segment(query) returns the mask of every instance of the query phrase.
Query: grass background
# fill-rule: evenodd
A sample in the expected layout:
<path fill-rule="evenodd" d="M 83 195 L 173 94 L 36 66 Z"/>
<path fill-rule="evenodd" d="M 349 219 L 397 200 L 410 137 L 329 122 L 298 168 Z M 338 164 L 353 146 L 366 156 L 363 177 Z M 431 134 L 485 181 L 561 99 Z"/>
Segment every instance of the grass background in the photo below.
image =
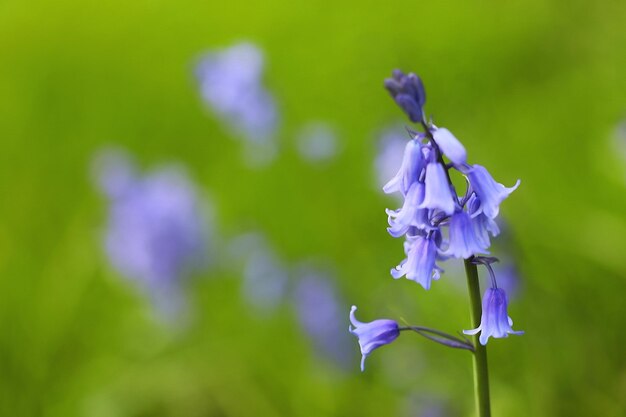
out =
<path fill-rule="evenodd" d="M 471 416 L 473 408 L 469 355 L 405 336 L 370 357 L 367 373 L 358 373 L 358 358 L 347 373 L 315 355 L 287 303 L 269 318 L 259 318 L 240 297 L 240 282 L 231 271 L 219 268 L 190 282 L 187 291 L 195 317 L 185 328 L 173 329 L 154 319 L 147 301 L 105 262 L 98 239 L 107 209 L 89 177 L 89 166 L 95 150 L 112 143 L 127 148 L 146 169 L 170 160 L 184 163 L 191 177 L 215 204 L 218 234 L 223 239 L 249 229 L 260 229 L 289 263 L 317 255 L 333 262 L 346 306 L 358 304 L 362 320 L 402 316 L 415 323 L 453 331 L 467 326 L 467 301 L 461 278 L 449 273 L 428 292 L 408 280 L 392 281 L 387 272 L 402 256 L 400 242 L 386 235 L 384 208 L 395 204 L 372 186 L 376 131 L 401 117 L 381 85 L 395 67 L 420 73 L 428 91 L 427 111 L 464 141 L 471 161 L 487 166 L 498 180 L 510 186 L 519 177 L 523 184 L 503 206 L 512 248 L 523 278 L 521 296 L 511 304 L 511 314 L 526 336 L 489 343 L 494 416 L 623 416 L 626 411 L 625 299 L 626 281 L 626 162 L 615 146 L 617 125 L 626 114 L 626 3 L 619 1 L 403 1 L 394 3 L 317 1 L 301 4 L 285 1 L 27 1 L 1 0 L 0 5 L 0 351 L 0 415 L 15 416 L 343 416 L 418 415 L 429 400 L 444 403 L 449 415 Z M 267 53 L 266 83 L 279 101 L 282 120 L 279 158 L 266 169 L 251 169 L 241 162 L 241 146 L 202 105 L 192 73 L 193 60 L 206 49 L 229 45 L 240 40 L 254 41 Z M 312 119 L 326 120 L 339 128 L 343 152 L 331 163 L 320 168 L 299 159 L 293 139 L 298 127 Z"/>

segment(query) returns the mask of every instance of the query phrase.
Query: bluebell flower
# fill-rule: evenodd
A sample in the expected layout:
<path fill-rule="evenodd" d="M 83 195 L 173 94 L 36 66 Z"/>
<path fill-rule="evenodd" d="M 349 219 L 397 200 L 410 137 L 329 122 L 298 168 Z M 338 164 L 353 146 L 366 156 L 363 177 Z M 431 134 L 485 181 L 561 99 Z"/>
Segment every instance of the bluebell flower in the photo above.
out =
<path fill-rule="evenodd" d="M 402 126 L 396 126 L 398 127 L 388 128 L 382 131 L 379 135 L 376 148 L 376 157 L 374 161 L 374 166 L 376 177 L 376 182 L 377 188 L 381 188 L 390 181 L 388 179 L 394 177 L 402 163 L 403 159 L 404 151 L 407 145 L 406 134 L 401 134 L 402 130 Z"/>
<path fill-rule="evenodd" d="M 350 321 L 352 325 L 348 328 L 351 333 L 357 336 L 362 355 L 361 366 L 361 370 L 364 371 L 364 365 L 366 357 L 374 350 L 384 345 L 389 344 L 395 340 L 400 335 L 400 330 L 397 322 L 389 319 L 381 319 L 366 323 L 359 322 L 355 317 L 356 306 L 352 306 L 350 313 Z"/>
<path fill-rule="evenodd" d="M 425 195 L 423 201 L 418 208 L 439 209 L 449 215 L 453 214 L 455 210 L 455 203 L 451 189 L 447 179 L 446 174 L 442 165 L 435 162 L 431 162 L 426 166 L 425 181 Z"/>
<path fill-rule="evenodd" d="M 390 227 L 387 229 L 391 236 L 395 237 L 399 237 L 405 234 L 412 225 L 421 228 L 425 228 L 429 224 L 428 213 L 428 209 L 420 209 L 419 206 L 423 201 L 424 197 L 424 184 L 415 181 L 411 186 L 405 198 L 404 203 L 402 208 L 398 210 L 386 210 L 389 217 L 389 223 Z"/>
<path fill-rule="evenodd" d="M 392 78 L 385 79 L 385 86 L 395 101 L 403 110 L 412 122 L 421 122 L 423 113 L 422 109 L 426 99 L 425 90 L 421 79 L 413 73 L 405 74 L 402 71 L 395 69 L 392 74 Z"/>
<path fill-rule="evenodd" d="M 398 279 L 403 276 L 420 284 L 424 289 L 428 290 L 431 285 L 431 281 L 439 279 L 441 270 L 436 264 L 437 256 L 437 232 L 433 232 L 428 236 L 424 236 L 420 235 L 407 237 L 404 246 L 407 257 L 397 266 L 390 271 L 393 278 Z"/>
<path fill-rule="evenodd" d="M 507 308 L 508 303 L 506 294 L 504 290 L 500 288 L 488 288 L 483 297 L 481 322 L 478 328 L 470 330 L 464 330 L 463 333 L 469 335 L 474 335 L 480 332 L 479 340 L 482 345 L 486 345 L 488 341 L 489 337 L 500 338 L 508 337 L 509 334 L 519 335 L 525 333 L 522 331 L 515 331 L 512 329 L 513 321 L 508 315 Z"/>
<path fill-rule="evenodd" d="M 472 188 L 480 200 L 483 213 L 493 220 L 499 214 L 499 206 L 503 200 L 507 198 L 518 187 L 520 183 L 519 179 L 513 187 L 508 188 L 499 183 L 497 183 L 485 168 L 479 165 L 473 165 L 467 173 Z"/>
<path fill-rule="evenodd" d="M 460 210 L 454 213 L 450 219 L 449 232 L 449 245 L 444 254 L 458 258 L 468 258 L 472 255 L 481 253 L 488 254 L 488 249 L 487 242 L 483 241 L 483 236 L 478 235 L 474 223 L 467 212 Z"/>
<path fill-rule="evenodd" d="M 459 166 L 466 164 L 467 156 L 465 148 L 457 138 L 448 130 L 444 128 L 437 128 L 432 131 L 432 134 L 438 146 L 446 157 L 455 165 Z"/>
<path fill-rule="evenodd" d="M 474 194 L 472 194 L 467 203 L 468 212 L 472 220 L 476 236 L 480 241 L 484 249 L 489 248 L 491 243 L 489 235 L 498 236 L 500 232 L 500 230 L 496 222 L 492 219 L 485 215 L 481 209 L 481 203 L 479 198 Z"/>
<path fill-rule="evenodd" d="M 161 307 L 169 309 L 168 293 L 174 298 L 181 279 L 190 273 L 204 268 L 207 264 L 208 230 L 203 212 L 203 208 L 194 186 L 180 170 L 173 168 L 161 169 L 143 177 L 125 178 L 123 190 L 110 194 L 110 182 L 105 178 L 110 175 L 117 178 L 115 171 L 119 165 L 113 163 L 109 168 L 102 170 L 100 183 L 105 185 L 104 191 L 111 197 L 108 223 L 105 236 L 105 250 L 112 264 L 122 275 L 136 281 L 150 293 Z"/>
<path fill-rule="evenodd" d="M 403 158 L 402 163 L 398 172 L 383 188 L 385 193 L 401 192 L 404 196 L 408 193 L 409 189 L 413 183 L 418 181 L 422 170 L 424 166 L 424 160 L 422 152 L 422 147 L 420 143 L 417 139 L 409 140 L 406 145 Z"/>

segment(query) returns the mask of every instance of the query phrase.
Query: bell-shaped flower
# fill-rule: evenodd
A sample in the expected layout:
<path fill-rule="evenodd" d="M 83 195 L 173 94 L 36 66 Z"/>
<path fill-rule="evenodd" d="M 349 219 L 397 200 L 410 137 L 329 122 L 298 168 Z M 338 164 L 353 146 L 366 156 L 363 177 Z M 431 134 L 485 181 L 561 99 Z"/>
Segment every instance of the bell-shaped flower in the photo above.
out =
<path fill-rule="evenodd" d="M 519 335 L 525 333 L 522 331 L 514 331 L 512 328 L 513 323 L 512 319 L 508 316 L 507 309 L 508 302 L 506 294 L 504 290 L 500 288 L 488 288 L 483 297 L 481 322 L 478 328 L 470 330 L 464 330 L 463 333 L 467 335 L 474 335 L 480 332 L 479 340 L 482 345 L 486 345 L 488 341 L 489 337 L 500 338 L 508 337 L 509 334 Z"/>
<path fill-rule="evenodd" d="M 400 335 L 400 330 L 397 322 L 389 319 L 381 319 L 366 323 L 358 321 L 355 317 L 356 306 L 352 306 L 350 313 L 350 321 L 352 325 L 348 328 L 351 333 L 357 336 L 362 355 L 361 366 L 361 370 L 364 371 L 364 363 L 366 358 L 371 352 L 379 347 L 393 342 Z"/>
<path fill-rule="evenodd" d="M 474 223 L 467 212 L 460 210 L 453 214 L 450 220 L 449 231 L 449 245 L 444 254 L 458 258 L 468 258 L 475 254 L 481 253 L 488 254 L 488 247 L 480 235 L 476 233 L 476 229 Z"/>
<path fill-rule="evenodd" d="M 513 187 L 508 188 L 501 184 L 496 182 L 486 169 L 479 165 L 474 165 L 467 173 L 472 188 L 480 200 L 482 212 L 489 218 L 494 219 L 499 214 L 499 206 L 503 200 L 507 198 L 514 190 L 518 188 L 520 183 L 519 179 Z"/>
<path fill-rule="evenodd" d="M 387 213 L 389 217 L 389 225 L 388 232 L 394 237 L 399 237 L 407 232 L 410 226 L 415 226 L 423 229 L 429 223 L 428 218 L 428 210 L 418 208 L 424 198 L 424 184 L 415 181 L 411 186 L 405 198 L 404 203 L 402 208 L 398 210 L 391 210 L 387 209 Z"/>
<path fill-rule="evenodd" d="M 430 289 L 431 281 L 439 279 L 441 269 L 436 265 L 437 255 L 437 249 L 436 236 L 439 232 L 435 232 L 428 236 L 419 236 L 407 237 L 405 244 L 405 250 L 407 257 L 397 266 L 390 271 L 393 278 L 398 279 L 403 276 L 420 284 L 426 290 Z"/>
<path fill-rule="evenodd" d="M 418 181 L 422 170 L 424 166 L 424 160 L 422 152 L 422 146 L 417 138 L 408 142 L 405 148 L 402 162 L 399 170 L 395 176 L 383 187 L 383 191 L 388 194 L 395 192 L 400 192 L 404 195 L 407 194 L 412 184 Z"/>
<path fill-rule="evenodd" d="M 438 128 L 432 132 L 435 141 L 445 156 L 449 158 L 452 163 L 456 165 L 461 165 L 466 163 L 467 157 L 466 150 L 459 140 L 448 130 L 444 128 Z"/>
<path fill-rule="evenodd" d="M 495 237 L 501 232 L 496 222 L 492 219 L 485 215 L 480 207 L 481 203 L 478 197 L 474 193 L 467 202 L 468 212 L 473 222 L 475 234 L 480 240 L 484 248 L 488 248 L 490 245 L 490 239 L 489 234 Z"/>
<path fill-rule="evenodd" d="M 453 214 L 455 210 L 455 204 L 449 183 L 447 179 L 446 174 L 442 165 L 435 162 L 429 162 L 426 168 L 425 181 L 425 195 L 423 201 L 418 208 L 439 209 L 449 215 Z"/>

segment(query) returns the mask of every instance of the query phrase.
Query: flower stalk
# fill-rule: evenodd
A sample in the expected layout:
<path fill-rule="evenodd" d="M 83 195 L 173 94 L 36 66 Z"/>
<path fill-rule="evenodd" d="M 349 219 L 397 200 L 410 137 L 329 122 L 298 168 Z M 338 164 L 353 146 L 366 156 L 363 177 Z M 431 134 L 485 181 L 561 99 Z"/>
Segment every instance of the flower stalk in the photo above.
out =
<path fill-rule="evenodd" d="M 472 335 L 474 347 L 473 356 L 473 366 L 475 397 L 477 414 L 478 417 L 491 417 L 489 383 L 486 345 L 479 344 L 479 334 Z M 467 282 L 470 301 L 470 314 L 471 324 L 473 328 L 480 327 L 482 310 L 480 289 L 477 265 L 472 262 L 472 258 L 464 259 L 464 264 L 467 278 Z"/>

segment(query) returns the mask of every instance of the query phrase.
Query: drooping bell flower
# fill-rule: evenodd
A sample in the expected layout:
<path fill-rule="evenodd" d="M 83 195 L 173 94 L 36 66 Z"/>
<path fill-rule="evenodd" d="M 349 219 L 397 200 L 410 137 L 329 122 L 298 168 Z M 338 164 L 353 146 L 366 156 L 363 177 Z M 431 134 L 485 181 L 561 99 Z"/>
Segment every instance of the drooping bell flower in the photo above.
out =
<path fill-rule="evenodd" d="M 506 294 L 504 290 L 500 288 L 488 288 L 483 297 L 481 322 L 478 328 L 470 330 L 464 330 L 463 333 L 467 335 L 474 335 L 480 332 L 479 342 L 483 345 L 487 344 L 489 337 L 500 338 L 508 337 L 509 334 L 519 335 L 525 333 L 522 331 L 515 331 L 512 329 L 513 321 L 508 315 L 507 308 L 508 302 Z"/>
<path fill-rule="evenodd" d="M 446 174 L 442 165 L 436 162 L 429 162 L 426 168 L 425 179 L 425 195 L 422 203 L 418 208 L 439 209 L 449 215 L 453 214 L 455 210 L 455 204 L 449 183 L 447 179 Z"/>
<path fill-rule="evenodd" d="M 499 206 L 503 200 L 507 198 L 512 192 L 518 188 L 520 181 L 519 179 L 513 187 L 508 188 L 501 184 L 496 182 L 486 169 L 479 165 L 473 165 L 467 173 L 472 188 L 480 200 L 482 212 L 492 220 L 499 214 Z"/>
<path fill-rule="evenodd" d="M 453 214 L 450 220 L 449 231 L 449 245 L 444 254 L 457 258 L 468 258 L 473 255 L 481 253 L 488 254 L 488 247 L 482 237 L 476 233 L 476 229 L 468 213 L 461 209 Z"/>
<path fill-rule="evenodd" d="M 390 227 L 386 228 L 392 237 L 399 237 L 406 233 L 411 226 L 416 226 L 424 229 L 428 223 L 428 210 L 418 208 L 424 198 L 424 184 L 419 182 L 415 182 L 411 186 L 405 198 L 404 203 L 402 208 L 398 210 L 386 210 L 389 217 L 389 223 Z"/>
<path fill-rule="evenodd" d="M 358 321 L 355 317 L 356 306 L 352 306 L 350 313 L 350 321 L 352 325 L 348 328 L 351 333 L 357 336 L 362 355 L 361 364 L 361 371 L 364 371 L 364 365 L 366 357 L 374 350 L 382 346 L 392 342 L 400 335 L 400 330 L 397 322 L 389 319 L 381 319 L 366 323 Z"/>
<path fill-rule="evenodd" d="M 424 166 L 424 161 L 422 151 L 422 146 L 417 138 L 408 142 L 405 148 L 402 163 L 396 175 L 383 187 L 383 191 L 388 194 L 395 192 L 401 192 L 403 196 L 407 194 L 412 184 L 418 181 L 422 170 Z"/>
<path fill-rule="evenodd" d="M 494 237 L 500 234 L 500 229 L 495 221 L 487 216 L 482 212 L 480 199 L 474 194 L 472 194 L 467 203 L 468 211 L 473 224 L 476 236 L 481 242 L 482 247 L 486 248 L 490 248 L 490 234 Z"/>
<path fill-rule="evenodd" d="M 431 281 L 439 279 L 441 269 L 436 265 L 437 255 L 437 232 L 433 232 L 430 236 L 420 236 L 422 235 L 408 237 L 404 245 L 407 256 L 400 264 L 391 270 L 391 275 L 397 280 L 403 276 L 420 284 L 424 289 L 428 290 L 431 285 Z"/>
<path fill-rule="evenodd" d="M 466 163 L 467 157 L 466 150 L 459 140 L 448 130 L 444 128 L 438 128 L 432 132 L 435 141 L 445 156 L 455 165 L 461 165 Z"/>

